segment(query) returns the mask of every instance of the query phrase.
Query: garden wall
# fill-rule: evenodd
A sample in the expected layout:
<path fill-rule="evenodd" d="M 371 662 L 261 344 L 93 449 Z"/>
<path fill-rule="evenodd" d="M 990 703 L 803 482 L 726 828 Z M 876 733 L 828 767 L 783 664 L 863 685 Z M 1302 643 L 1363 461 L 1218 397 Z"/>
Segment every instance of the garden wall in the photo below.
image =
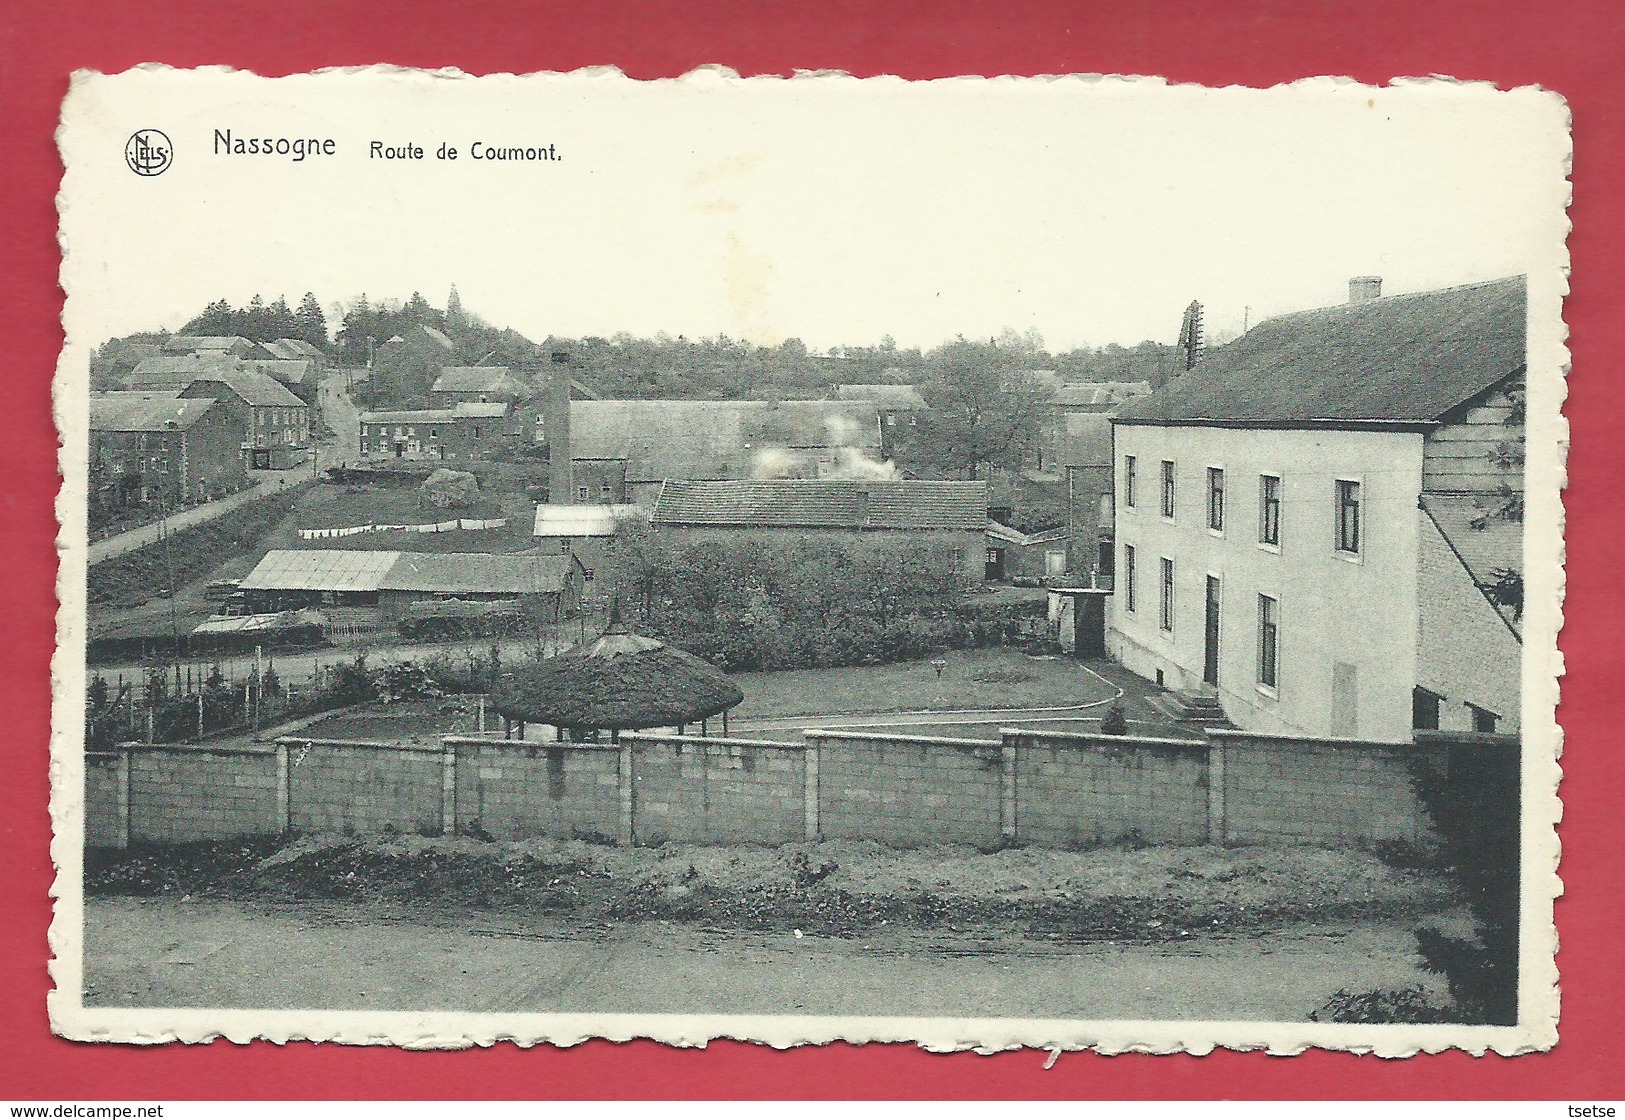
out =
<path fill-rule="evenodd" d="M 274 746 L 190 747 L 124 744 L 117 753 L 86 756 L 86 843 L 97 848 L 298 832 L 469 834 L 500 840 L 542 836 L 622 843 L 774 844 L 816 839 L 865 839 L 900 847 L 952 842 L 989 849 L 1014 844 L 1071 850 L 1118 843 L 1191 844 L 1437 845 L 1442 835 L 1468 835 L 1484 806 L 1517 801 L 1517 739 L 1502 736 L 1430 734 L 1417 744 L 1384 744 L 1211 730 L 1202 742 L 1006 729 L 997 742 L 810 730 L 802 743 L 625 734 L 618 743 L 555 743 L 447 735 L 440 745 L 282 738 Z"/>

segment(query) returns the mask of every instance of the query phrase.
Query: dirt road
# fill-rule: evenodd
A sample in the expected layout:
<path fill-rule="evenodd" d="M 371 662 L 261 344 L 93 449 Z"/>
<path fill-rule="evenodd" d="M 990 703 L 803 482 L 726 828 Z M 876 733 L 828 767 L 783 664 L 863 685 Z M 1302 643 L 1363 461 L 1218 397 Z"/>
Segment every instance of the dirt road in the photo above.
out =
<path fill-rule="evenodd" d="M 626 1012 L 1068 1018 L 1304 1020 L 1341 986 L 1360 990 L 1439 982 L 1421 969 L 1410 933 L 1379 925 L 1302 926 L 1261 938 L 1203 938 L 1175 944 L 1073 944 L 1015 939 L 1008 932 L 896 929 L 857 939 L 721 931 L 665 922 L 606 925 L 474 911 L 454 916 L 344 904 L 263 904 L 207 900 L 106 898 L 86 900 L 86 1005 L 444 1010 L 491 1012 Z"/>

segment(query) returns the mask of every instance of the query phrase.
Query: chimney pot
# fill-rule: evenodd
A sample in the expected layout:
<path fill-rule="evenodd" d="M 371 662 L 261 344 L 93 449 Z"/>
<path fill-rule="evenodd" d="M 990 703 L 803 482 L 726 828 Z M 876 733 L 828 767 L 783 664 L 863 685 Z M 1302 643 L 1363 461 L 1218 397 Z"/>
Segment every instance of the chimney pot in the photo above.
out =
<path fill-rule="evenodd" d="M 1349 279 L 1349 304 L 1354 305 L 1381 298 L 1382 277 L 1378 276 L 1360 276 Z"/>

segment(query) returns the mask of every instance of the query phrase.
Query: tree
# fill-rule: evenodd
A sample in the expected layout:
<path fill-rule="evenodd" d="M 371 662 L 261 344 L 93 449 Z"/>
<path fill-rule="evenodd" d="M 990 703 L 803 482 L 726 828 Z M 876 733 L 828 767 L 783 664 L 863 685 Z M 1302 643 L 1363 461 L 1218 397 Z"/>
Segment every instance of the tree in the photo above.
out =
<path fill-rule="evenodd" d="M 325 350 L 329 344 L 327 321 L 321 305 L 313 293 L 307 291 L 293 315 L 293 329 L 289 337 L 300 339 Z"/>
<path fill-rule="evenodd" d="M 932 351 L 927 357 L 929 376 L 921 392 L 931 406 L 899 456 L 928 471 L 975 477 L 996 466 L 1019 468 L 1036 439 L 1047 402 L 1046 393 L 1021 363 L 1023 350 L 970 342 L 961 337 Z"/>
<path fill-rule="evenodd" d="M 466 318 L 460 297 L 455 282 L 451 286 L 447 301 L 445 315 L 445 321 L 448 327 L 455 329 L 463 327 L 466 323 Z"/>

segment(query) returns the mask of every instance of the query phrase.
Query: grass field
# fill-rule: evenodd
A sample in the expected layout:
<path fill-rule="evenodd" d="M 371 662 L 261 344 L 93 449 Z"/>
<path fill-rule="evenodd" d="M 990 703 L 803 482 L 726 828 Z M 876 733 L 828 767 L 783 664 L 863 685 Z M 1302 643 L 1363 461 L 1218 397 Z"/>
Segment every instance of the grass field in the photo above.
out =
<path fill-rule="evenodd" d="M 1036 658 L 1011 649 L 995 648 L 945 652 L 945 666 L 940 679 L 929 660 L 854 668 L 794 670 L 734 674 L 733 678 L 745 695 L 745 701 L 730 715 L 742 719 L 834 712 L 851 713 L 1047 707 L 1077 705 L 1111 698 L 1115 690 L 1071 657 Z"/>
<path fill-rule="evenodd" d="M 419 552 L 514 552 L 535 548 L 533 531 L 534 507 L 524 494 L 498 494 L 482 497 L 473 507 L 449 512 L 420 504 L 415 488 L 365 487 L 326 484 L 313 488 L 265 544 L 266 548 L 337 548 L 357 550 L 395 550 Z M 413 524 L 441 522 L 456 518 L 487 519 L 507 517 L 508 525 L 500 529 L 460 530 L 429 534 L 389 531 L 370 532 L 337 539 L 305 540 L 299 536 L 299 529 L 341 528 L 372 524 Z"/>

